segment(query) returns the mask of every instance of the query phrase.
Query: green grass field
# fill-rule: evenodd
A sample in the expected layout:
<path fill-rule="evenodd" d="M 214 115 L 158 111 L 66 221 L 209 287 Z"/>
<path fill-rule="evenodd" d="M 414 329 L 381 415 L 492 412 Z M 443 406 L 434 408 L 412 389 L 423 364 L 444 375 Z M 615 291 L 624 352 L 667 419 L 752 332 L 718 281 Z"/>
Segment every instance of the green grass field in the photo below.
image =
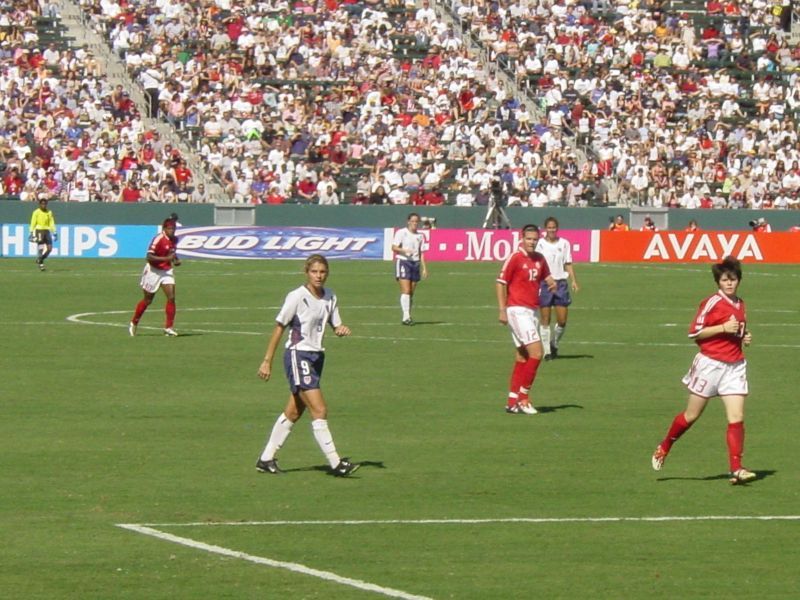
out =
<path fill-rule="evenodd" d="M 745 487 L 728 485 L 724 413 L 718 401 L 674 448 L 662 472 L 651 471 L 649 456 L 686 399 L 680 381 L 695 351 L 684 334 L 701 298 L 715 290 L 708 266 L 576 265 L 583 289 L 576 295 L 559 360 L 543 364 L 533 392 L 539 416 L 511 416 L 502 411 L 513 352 L 508 332 L 497 323 L 493 281 L 498 264 L 435 264 L 416 295 L 415 328 L 401 327 L 396 288 L 389 263 L 334 262 L 329 284 L 338 294 L 351 338 L 328 336 L 325 384 L 331 429 L 341 454 L 365 464 L 351 480 L 329 477 L 305 416 L 279 455 L 284 476 L 257 474 L 253 464 L 288 393 L 282 374 L 266 384 L 255 377 L 278 306 L 288 290 L 302 283 L 301 262 L 186 262 L 178 271 L 178 339 L 161 336 L 164 296 L 159 296 L 132 339 L 125 328 L 139 295 L 140 261 L 49 260 L 47 273 L 38 273 L 31 259 L 0 262 L 2 364 L 0 589 L 4 598 L 499 598 L 796 598 L 800 587 L 800 481 L 797 460 L 798 271 L 792 267 L 746 266 L 742 288 L 755 341 L 748 353 L 750 383 L 745 464 L 761 477 Z M 161 538 L 121 528 L 117 524 L 148 524 Z"/>

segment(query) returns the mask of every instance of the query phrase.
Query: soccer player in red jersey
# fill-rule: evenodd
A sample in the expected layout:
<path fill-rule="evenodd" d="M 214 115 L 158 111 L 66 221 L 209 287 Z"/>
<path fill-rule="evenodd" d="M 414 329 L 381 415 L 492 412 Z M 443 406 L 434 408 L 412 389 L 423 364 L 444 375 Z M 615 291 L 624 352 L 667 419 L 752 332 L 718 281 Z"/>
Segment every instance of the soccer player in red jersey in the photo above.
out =
<path fill-rule="evenodd" d="M 151 240 L 146 256 L 147 262 L 142 273 L 140 284 L 144 294 L 143 298 L 137 305 L 132 319 L 129 325 L 129 334 L 135 337 L 138 324 L 147 307 L 151 304 L 159 287 L 163 290 L 167 299 L 165 310 L 166 316 L 164 334 L 171 337 L 178 336 L 177 332 L 173 328 L 176 313 L 175 292 L 175 283 L 173 267 L 182 264 L 176 253 L 178 240 L 175 234 L 177 223 L 175 219 L 169 218 L 162 223 L 162 231 Z"/>
<path fill-rule="evenodd" d="M 655 470 L 660 470 L 674 442 L 681 437 L 702 414 L 709 400 L 719 395 L 724 405 L 728 421 L 727 440 L 730 468 L 730 483 L 737 484 L 753 480 L 758 476 L 741 465 L 744 442 L 744 403 L 748 393 L 748 385 L 745 360 L 742 347 L 750 345 L 752 337 L 747 328 L 744 301 L 736 295 L 742 276 L 741 263 L 733 257 L 726 257 L 723 261 L 712 266 L 712 273 L 718 288 L 718 292 L 702 301 L 689 330 L 689 337 L 694 339 L 700 348 L 689 371 L 682 380 L 690 392 L 686 410 L 676 416 L 665 438 L 657 447 L 652 457 L 652 465 Z"/>
<path fill-rule="evenodd" d="M 555 291 L 557 287 L 544 256 L 535 250 L 540 234 L 538 225 L 526 225 L 521 230 L 522 238 L 520 246 L 505 262 L 496 281 L 496 291 L 499 310 L 499 322 L 510 327 L 516 351 L 515 362 L 510 381 L 506 411 L 513 414 L 536 414 L 536 410 L 530 402 L 529 393 L 543 355 L 543 346 L 540 338 L 538 317 L 540 282 L 545 281 L 550 291 Z"/>

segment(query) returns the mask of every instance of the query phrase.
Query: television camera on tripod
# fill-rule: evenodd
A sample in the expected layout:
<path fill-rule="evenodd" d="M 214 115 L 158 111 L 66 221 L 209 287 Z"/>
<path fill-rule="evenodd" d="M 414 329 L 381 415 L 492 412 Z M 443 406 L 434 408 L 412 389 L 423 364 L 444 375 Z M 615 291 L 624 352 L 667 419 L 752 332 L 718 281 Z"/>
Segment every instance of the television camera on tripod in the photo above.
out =
<path fill-rule="evenodd" d="M 502 181 L 499 177 L 494 177 L 491 181 L 489 199 L 487 211 L 482 227 L 496 229 L 507 229 L 511 228 L 511 223 L 504 209 L 508 204 L 508 197 L 507 184 Z"/>

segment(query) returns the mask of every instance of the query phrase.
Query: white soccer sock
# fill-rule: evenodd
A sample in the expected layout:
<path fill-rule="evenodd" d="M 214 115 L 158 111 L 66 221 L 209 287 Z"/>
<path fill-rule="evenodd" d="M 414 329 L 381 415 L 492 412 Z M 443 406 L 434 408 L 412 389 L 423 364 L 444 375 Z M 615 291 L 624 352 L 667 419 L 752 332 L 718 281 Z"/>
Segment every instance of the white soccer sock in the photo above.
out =
<path fill-rule="evenodd" d="M 544 355 L 550 355 L 551 338 L 551 334 L 550 325 L 540 325 L 540 335 L 543 347 Z"/>
<path fill-rule="evenodd" d="M 260 457 L 261 461 L 266 461 L 274 459 L 275 455 L 284 443 L 291 432 L 294 423 L 290 420 L 282 413 L 276 421 L 273 427 L 267 444 Z"/>
<path fill-rule="evenodd" d="M 566 326 L 566 323 L 562 326 L 557 324 L 555 327 L 555 337 L 554 346 L 557 347 L 562 337 L 563 337 Z"/>
<path fill-rule="evenodd" d="M 410 320 L 411 300 L 411 296 L 408 294 L 401 294 L 400 299 L 400 303 L 403 313 L 403 320 Z"/>
<path fill-rule="evenodd" d="M 312 423 L 313 434 L 320 448 L 328 461 L 331 468 L 335 468 L 340 463 L 340 458 L 336 450 L 332 436 L 329 430 L 327 420 L 323 419 L 315 419 Z"/>

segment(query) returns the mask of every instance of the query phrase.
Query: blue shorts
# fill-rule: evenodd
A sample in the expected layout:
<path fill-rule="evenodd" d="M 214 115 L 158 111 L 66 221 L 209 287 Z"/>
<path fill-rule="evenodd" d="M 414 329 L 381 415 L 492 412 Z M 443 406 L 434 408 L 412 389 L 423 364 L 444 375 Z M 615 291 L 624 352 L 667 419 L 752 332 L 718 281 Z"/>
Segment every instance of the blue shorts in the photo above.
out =
<path fill-rule="evenodd" d="M 565 307 L 571 305 L 571 298 L 569 289 L 568 280 L 556 280 L 557 287 L 554 292 L 550 292 L 545 282 L 542 282 L 540 288 L 540 307 L 562 306 Z"/>
<path fill-rule="evenodd" d="M 396 279 L 400 279 L 409 280 L 413 282 L 418 282 L 421 278 L 421 264 L 419 261 L 399 260 L 396 263 L 396 274 L 395 272 Z"/>
<path fill-rule="evenodd" d="M 324 353 L 287 349 L 284 354 L 284 367 L 291 393 L 295 394 L 302 390 L 319 389 L 325 358 Z"/>

